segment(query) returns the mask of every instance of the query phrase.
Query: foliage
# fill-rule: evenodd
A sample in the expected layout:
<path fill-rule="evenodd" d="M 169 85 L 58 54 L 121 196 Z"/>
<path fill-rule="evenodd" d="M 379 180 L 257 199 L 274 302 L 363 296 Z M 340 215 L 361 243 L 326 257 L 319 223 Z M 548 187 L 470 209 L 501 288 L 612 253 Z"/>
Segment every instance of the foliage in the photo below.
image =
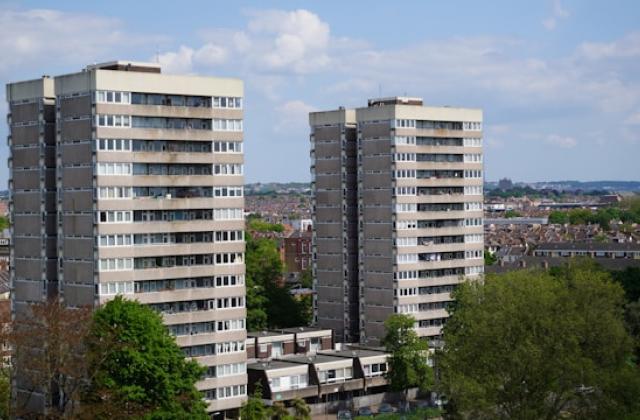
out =
<path fill-rule="evenodd" d="M 12 417 L 30 417 L 30 407 L 36 397 L 43 393 L 48 396 L 47 404 L 51 418 L 66 417 L 78 417 L 80 412 L 76 403 L 84 389 L 91 372 L 85 356 L 85 338 L 91 323 L 91 311 L 87 308 L 67 308 L 58 299 L 52 299 L 45 302 L 30 305 L 27 312 L 19 312 L 9 331 L 3 331 L 3 340 L 10 344 L 14 350 L 12 365 L 12 376 L 20 378 L 22 395 L 17 399 Z"/>
<path fill-rule="evenodd" d="M 256 383 L 254 392 L 240 408 L 240 418 L 244 420 L 264 420 L 271 417 L 271 410 L 262 402 L 262 388 L 260 382 Z"/>
<path fill-rule="evenodd" d="M 245 258 L 246 268 L 247 308 L 247 325 L 249 330 L 259 330 L 267 328 L 283 328 L 303 325 L 307 325 L 310 320 L 309 315 L 309 301 L 304 299 L 297 300 L 290 294 L 288 288 L 278 286 L 277 282 L 281 279 L 283 267 L 276 241 L 269 238 L 255 238 L 247 232 L 246 239 L 246 254 Z"/>
<path fill-rule="evenodd" d="M 303 288 L 313 288 L 313 282 L 312 271 L 311 267 L 307 268 L 301 272 L 300 277 L 300 282 Z"/>
<path fill-rule="evenodd" d="M 419 408 L 409 413 L 397 414 L 399 413 L 379 414 L 374 417 L 377 420 L 418 420 L 433 419 L 442 417 L 443 413 L 442 409 L 434 408 Z M 355 420 L 367 420 L 371 419 L 371 417 L 356 416 Z"/>
<path fill-rule="evenodd" d="M 284 226 L 281 224 L 274 224 L 267 222 L 256 216 L 249 216 L 247 220 L 248 228 L 250 231 L 263 232 L 275 232 L 280 233 L 284 231 Z"/>
<path fill-rule="evenodd" d="M 294 410 L 294 420 L 311 420 L 311 409 L 303 399 L 299 398 L 296 398 L 292 400 L 291 404 Z"/>
<path fill-rule="evenodd" d="M 497 262 L 497 258 L 495 254 L 488 251 L 485 251 L 484 254 L 484 262 L 485 266 L 489 266 L 494 264 Z"/>
<path fill-rule="evenodd" d="M 625 320 L 628 332 L 634 338 L 635 351 L 636 363 L 640 365 L 640 298 L 639 300 L 629 303 L 625 307 Z"/>
<path fill-rule="evenodd" d="M 205 371 L 196 361 L 186 360 L 183 353 L 162 322 L 160 315 L 135 301 L 125 300 L 119 295 L 94 313 L 92 326 L 88 336 L 89 363 L 95 372 L 90 388 L 83 399 L 98 418 L 113 417 L 115 410 L 150 419 L 208 419 L 201 393 L 194 386 Z"/>
<path fill-rule="evenodd" d="M 422 391 L 428 390 L 433 383 L 433 373 L 427 362 L 428 347 L 426 342 L 419 338 L 414 329 L 415 321 L 413 317 L 402 314 L 393 314 L 385 322 L 385 336 L 382 342 L 390 356 L 388 360 L 389 368 L 387 372 L 387 377 L 390 387 L 394 391 L 403 391 L 406 399 L 406 393 L 410 387 L 418 387 Z"/>
<path fill-rule="evenodd" d="M 0 370 L 0 419 L 5 420 L 10 418 L 10 410 L 11 392 L 10 369 L 6 367 L 2 367 Z"/>
<path fill-rule="evenodd" d="M 612 271 L 611 274 L 614 280 L 620 284 L 624 290 L 626 299 L 629 302 L 634 302 L 640 299 L 640 267 L 628 267 L 624 270 L 618 271 Z"/>
<path fill-rule="evenodd" d="M 632 197 L 624 200 L 617 205 L 600 208 L 595 211 L 580 208 L 567 211 L 556 210 L 551 212 L 549 216 L 549 223 L 556 224 L 564 224 L 569 223 L 573 225 L 590 224 L 598 224 L 603 230 L 609 230 L 611 221 L 620 221 L 626 224 L 633 223 L 640 223 L 640 197 Z"/>
<path fill-rule="evenodd" d="M 462 284 L 455 293 L 457 303 L 444 329 L 445 347 L 436 358 L 440 376 L 440 391 L 447 395 L 453 409 L 477 419 L 510 418 L 530 419 L 583 418 L 629 418 L 640 413 L 640 374 L 637 367 L 629 363 L 633 343 L 623 324 L 623 291 L 606 273 L 598 270 L 592 264 L 567 266 L 553 275 L 547 272 L 530 270 L 514 271 L 498 276 L 487 276 L 484 282 L 470 282 Z"/>
<path fill-rule="evenodd" d="M 523 216 L 518 212 L 514 210 L 507 210 L 504 215 L 505 218 L 514 218 Z"/>
<path fill-rule="evenodd" d="M 0 230 L 8 229 L 10 226 L 9 218 L 8 217 L 0 216 Z"/>
<path fill-rule="evenodd" d="M 569 221 L 568 213 L 564 211 L 558 210 L 553 210 L 549 215 L 548 223 L 553 224 L 567 224 Z"/>

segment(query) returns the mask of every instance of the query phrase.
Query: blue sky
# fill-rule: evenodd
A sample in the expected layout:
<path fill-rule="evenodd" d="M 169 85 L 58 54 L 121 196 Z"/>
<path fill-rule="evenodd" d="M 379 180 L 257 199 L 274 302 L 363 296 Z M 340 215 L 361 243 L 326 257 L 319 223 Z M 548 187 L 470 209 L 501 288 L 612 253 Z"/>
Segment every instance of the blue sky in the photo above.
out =
<path fill-rule="evenodd" d="M 505 176 L 524 181 L 563 179 L 640 179 L 640 4 L 636 1 L 580 1 L 576 0 L 427 2 L 423 1 L 372 2 L 322 1 L 154 1 L 0 1 L 0 81 L 7 82 L 76 71 L 90 63 L 120 59 L 161 62 L 165 72 L 238 77 L 245 81 L 245 144 L 247 181 L 309 181 L 307 112 L 315 110 L 363 106 L 369 97 L 399 95 L 422 96 L 426 104 L 477 107 L 484 108 L 486 180 L 495 180 Z M 0 185 L 6 185 L 7 168 L 0 168 Z M 0 112 L 6 113 L 4 90 L 0 95 Z M 9 155 L 5 143 L 1 142 L 0 160 Z M 6 124 L 1 124 L 0 136 L 6 137 Z"/>

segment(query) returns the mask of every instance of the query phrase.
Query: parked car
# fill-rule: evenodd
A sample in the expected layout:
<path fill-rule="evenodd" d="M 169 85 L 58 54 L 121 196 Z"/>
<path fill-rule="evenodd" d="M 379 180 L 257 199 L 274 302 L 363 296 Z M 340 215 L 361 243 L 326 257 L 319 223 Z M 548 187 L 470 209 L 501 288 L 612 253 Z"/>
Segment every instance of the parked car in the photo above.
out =
<path fill-rule="evenodd" d="M 350 411 L 346 410 L 339 410 L 337 416 L 337 420 L 352 420 L 352 416 Z"/>
<path fill-rule="evenodd" d="M 366 406 L 367 407 L 361 407 L 358 411 L 357 415 L 363 417 L 373 417 L 373 412 L 370 407 Z"/>
<path fill-rule="evenodd" d="M 391 405 L 387 403 L 382 403 L 378 408 L 378 414 L 386 414 L 395 413 L 396 411 L 396 409 Z"/>

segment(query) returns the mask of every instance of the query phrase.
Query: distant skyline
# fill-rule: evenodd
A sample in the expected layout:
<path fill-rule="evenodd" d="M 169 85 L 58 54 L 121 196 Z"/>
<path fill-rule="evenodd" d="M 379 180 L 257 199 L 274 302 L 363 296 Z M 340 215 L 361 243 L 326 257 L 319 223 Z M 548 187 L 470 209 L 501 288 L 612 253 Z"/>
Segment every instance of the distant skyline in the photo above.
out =
<path fill-rule="evenodd" d="M 62 2 L 30 1 L 2 1 L 0 5 L 0 79 L 3 83 L 77 71 L 87 64 L 117 59 L 161 62 L 164 72 L 236 77 L 245 80 L 245 146 L 247 182 L 309 181 L 309 150 L 307 112 L 320 109 L 365 106 L 369 97 L 402 95 L 423 97 L 426 104 L 484 108 L 485 128 L 485 179 L 492 182 L 504 177 L 525 182 L 553 180 L 640 180 L 640 3 L 633 1 L 600 2 L 575 0 L 462 2 L 449 3 L 433 2 L 240 1 L 221 3 L 206 1 L 145 3 L 115 0 L 101 3 L 69 0 Z M 6 188 L 8 170 L 0 165 L 0 189 Z M 8 150 L 4 141 L 0 143 L 0 159 L 7 161 Z M 0 113 L 6 114 L 5 89 L 0 94 Z M 0 124 L 0 136 L 7 138 L 6 123 Z"/>

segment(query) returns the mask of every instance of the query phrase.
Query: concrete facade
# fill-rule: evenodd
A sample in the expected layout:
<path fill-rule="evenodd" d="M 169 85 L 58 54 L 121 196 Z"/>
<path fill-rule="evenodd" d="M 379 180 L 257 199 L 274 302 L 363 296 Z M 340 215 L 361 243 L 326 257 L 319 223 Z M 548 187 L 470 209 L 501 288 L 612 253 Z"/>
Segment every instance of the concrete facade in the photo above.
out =
<path fill-rule="evenodd" d="M 418 335 L 437 340 L 448 315 L 446 309 L 455 286 L 465 278 L 477 277 L 483 273 L 483 215 L 482 110 L 423 106 L 422 99 L 397 97 L 370 100 L 367 107 L 350 110 L 340 110 L 310 113 L 313 205 L 314 211 L 314 276 L 317 294 L 314 308 L 318 327 L 335 329 L 337 340 L 375 345 L 383 338 L 385 320 L 391 313 L 406 313 L 415 317 Z"/>
<path fill-rule="evenodd" d="M 118 295 L 137 300 L 159 311 L 185 353 L 209 368 L 197 387 L 204 392 L 211 413 L 238 408 L 246 398 L 244 246 L 243 147 L 243 83 L 235 79 L 164 75 L 157 64 L 114 62 L 91 66 L 78 73 L 8 85 L 12 211 L 12 275 L 14 313 L 22 306 L 58 294 L 68 306 L 98 306 Z"/>

